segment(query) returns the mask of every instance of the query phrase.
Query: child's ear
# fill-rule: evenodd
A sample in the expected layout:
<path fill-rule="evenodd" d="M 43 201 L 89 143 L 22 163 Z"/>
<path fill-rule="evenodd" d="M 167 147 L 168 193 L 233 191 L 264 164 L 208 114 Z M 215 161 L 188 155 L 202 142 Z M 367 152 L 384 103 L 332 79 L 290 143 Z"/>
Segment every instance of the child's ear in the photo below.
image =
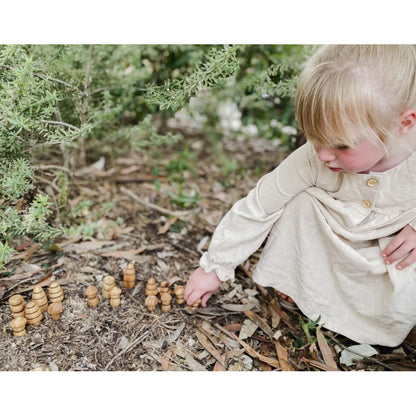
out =
<path fill-rule="evenodd" d="M 410 109 L 401 114 L 401 115 L 399 119 L 399 134 L 402 136 L 406 134 L 415 126 L 416 122 L 416 111 L 412 109 Z"/>

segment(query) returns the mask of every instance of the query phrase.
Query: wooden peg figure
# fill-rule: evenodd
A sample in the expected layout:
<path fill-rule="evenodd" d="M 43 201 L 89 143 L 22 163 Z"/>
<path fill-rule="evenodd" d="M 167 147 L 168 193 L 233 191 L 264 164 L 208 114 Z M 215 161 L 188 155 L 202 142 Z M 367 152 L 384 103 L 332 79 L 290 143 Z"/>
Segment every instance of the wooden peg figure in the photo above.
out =
<path fill-rule="evenodd" d="M 148 295 L 145 301 L 145 304 L 150 312 L 155 310 L 157 305 L 159 302 L 158 298 L 154 295 L 150 295 L 149 297 Z"/>
<path fill-rule="evenodd" d="M 112 307 L 117 307 L 119 306 L 121 302 L 120 297 L 121 293 L 121 289 L 119 287 L 115 286 L 110 292 L 110 303 Z"/>
<path fill-rule="evenodd" d="M 109 276 L 104 277 L 103 281 L 102 296 L 103 298 L 108 299 L 110 298 L 110 292 L 113 288 L 115 285 L 115 279 L 113 276 L 109 275 Z"/>
<path fill-rule="evenodd" d="M 165 280 L 160 283 L 160 293 L 162 296 L 162 293 L 170 293 L 170 290 L 168 281 Z"/>
<path fill-rule="evenodd" d="M 48 292 L 49 299 L 51 303 L 60 302 L 62 302 L 64 298 L 62 287 L 55 281 L 49 285 Z"/>
<path fill-rule="evenodd" d="M 171 303 L 172 297 L 170 293 L 166 292 L 165 292 L 161 294 L 161 308 L 162 312 L 170 312 L 171 308 Z"/>
<path fill-rule="evenodd" d="M 181 285 L 177 285 L 174 290 L 174 294 L 176 298 L 176 303 L 179 305 L 185 303 L 184 295 L 185 287 L 186 286 Z"/>
<path fill-rule="evenodd" d="M 10 323 L 10 325 L 13 331 L 13 335 L 16 337 L 21 337 L 25 335 L 26 333 L 25 327 L 27 322 L 26 318 L 22 317 L 18 317 L 13 319 Z"/>
<path fill-rule="evenodd" d="M 190 309 L 194 310 L 198 308 L 199 307 L 201 303 L 201 299 L 198 299 L 194 304 L 190 306 Z"/>
<path fill-rule="evenodd" d="M 126 268 L 123 278 L 123 285 L 126 289 L 130 289 L 134 288 L 135 284 L 136 277 L 136 273 L 134 265 L 135 264 L 129 263 Z"/>
<path fill-rule="evenodd" d="M 146 296 L 156 296 L 158 295 L 158 291 L 157 286 L 155 279 L 151 277 L 151 278 L 148 279 L 146 286 L 145 292 Z"/>
<path fill-rule="evenodd" d="M 42 313 L 46 312 L 48 308 L 48 300 L 45 292 L 43 289 L 40 285 L 36 285 L 33 289 L 32 296 L 32 301 L 36 303 L 39 307 Z"/>
<path fill-rule="evenodd" d="M 25 304 L 22 296 L 20 295 L 15 295 L 9 298 L 9 304 L 11 311 L 13 319 L 14 318 L 22 317 L 23 319 L 25 316 Z"/>
<path fill-rule="evenodd" d="M 28 302 L 25 308 L 25 318 L 27 319 L 27 323 L 34 326 L 39 326 L 43 318 L 43 315 L 38 305 L 34 302 Z"/>
<path fill-rule="evenodd" d="M 90 286 L 86 289 L 85 294 L 87 297 L 87 303 L 89 307 L 96 307 L 99 303 L 98 290 L 97 288 L 93 286 Z"/>
<path fill-rule="evenodd" d="M 48 308 L 48 312 L 54 320 L 59 320 L 62 312 L 63 310 L 62 303 L 60 302 L 53 302 L 55 303 L 51 303 Z"/>

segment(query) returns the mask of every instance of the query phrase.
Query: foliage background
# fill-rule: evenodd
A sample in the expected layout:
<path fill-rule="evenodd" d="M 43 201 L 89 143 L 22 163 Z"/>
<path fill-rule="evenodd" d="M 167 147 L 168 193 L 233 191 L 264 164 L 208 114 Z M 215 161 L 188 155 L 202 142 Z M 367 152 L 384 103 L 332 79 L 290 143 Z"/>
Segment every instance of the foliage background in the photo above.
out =
<path fill-rule="evenodd" d="M 159 149 L 175 145 L 178 158 L 166 168 L 176 191 L 171 200 L 179 206 L 191 206 L 198 202 L 198 195 L 187 189 L 184 171 L 189 170 L 193 155 L 187 143 L 193 135 L 202 135 L 208 147 L 217 154 L 218 163 L 224 171 L 237 169 L 236 163 L 222 155 L 221 140 L 224 136 L 242 139 L 255 136 L 270 140 L 280 139 L 282 145 L 294 149 L 301 139 L 294 117 L 293 98 L 297 76 L 312 47 L 299 45 L 5 45 L 0 48 L 0 152 L 3 162 L 0 168 L 0 267 L 4 267 L 14 247 L 25 237 L 51 245 L 58 236 L 73 233 L 94 234 L 94 228 L 81 223 L 79 212 L 88 207 L 88 201 L 81 201 L 78 207 L 68 207 L 71 181 L 76 170 L 101 158 L 111 159 L 128 152 L 148 152 L 157 158 Z"/>

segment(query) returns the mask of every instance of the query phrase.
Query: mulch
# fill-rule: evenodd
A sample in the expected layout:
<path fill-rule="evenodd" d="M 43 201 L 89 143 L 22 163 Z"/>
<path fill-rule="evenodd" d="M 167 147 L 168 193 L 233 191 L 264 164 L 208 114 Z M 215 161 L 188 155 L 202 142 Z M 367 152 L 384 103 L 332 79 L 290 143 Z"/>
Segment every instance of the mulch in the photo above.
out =
<path fill-rule="evenodd" d="M 48 246 L 24 239 L 16 246 L 17 250 L 0 276 L 0 371 L 363 371 L 408 371 L 416 368 L 416 336 L 412 333 L 398 349 L 376 346 L 377 354 L 363 359 L 349 366 L 340 363 L 341 352 L 357 343 L 309 322 L 300 312 L 283 309 L 273 291 L 257 285 L 250 279 L 261 249 L 236 270 L 236 281 L 224 283 L 205 308 L 192 309 L 173 301 L 171 312 L 163 313 L 159 304 L 154 312 L 147 310 L 145 303 L 145 286 L 148 278 L 153 277 L 158 283 L 167 280 L 172 291 L 176 285 L 184 285 L 207 247 L 216 224 L 234 202 L 247 193 L 261 176 L 282 160 L 288 152 L 260 139 L 224 140 L 224 153 L 238 162 L 241 169 L 224 172 L 200 138 L 189 139 L 191 149 L 196 155 L 192 168 L 178 173 L 186 189 L 196 189 L 199 194 L 198 202 L 188 207 L 179 206 L 172 201 L 171 193 L 179 192 L 165 169 L 180 149 L 166 149 L 156 161 L 150 153 L 134 153 L 107 162 L 104 169 L 84 168 L 76 172 L 70 202 L 73 207 L 84 198 L 92 202 L 83 212 L 81 220 L 95 229 L 91 236 L 67 236 Z M 46 291 L 52 281 L 58 282 L 64 290 L 63 311 L 61 318 L 55 322 L 46 312 L 39 327 L 28 325 L 26 336 L 14 338 L 10 327 L 11 315 L 7 299 L 20 293 L 28 303 L 35 285 L 41 285 Z M 103 278 L 111 274 L 122 289 L 120 307 L 113 307 L 100 294 L 100 304 L 95 308 L 88 308 L 84 291 L 92 284 L 101 292 Z M 122 288 L 123 273 L 128 263 L 134 263 L 137 277 L 135 288 L 129 290 Z M 153 171 L 156 162 L 160 167 L 158 175 Z"/>

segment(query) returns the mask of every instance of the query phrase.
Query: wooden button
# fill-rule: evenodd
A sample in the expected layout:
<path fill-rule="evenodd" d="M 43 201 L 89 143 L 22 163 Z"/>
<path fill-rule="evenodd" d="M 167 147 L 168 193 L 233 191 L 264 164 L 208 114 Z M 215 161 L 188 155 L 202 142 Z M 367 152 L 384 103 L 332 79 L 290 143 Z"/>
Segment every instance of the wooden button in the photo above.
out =
<path fill-rule="evenodd" d="M 368 200 L 363 200 L 362 202 L 362 206 L 365 208 L 370 208 L 371 206 L 371 202 Z"/>
<path fill-rule="evenodd" d="M 373 187 L 378 185 L 378 181 L 376 179 L 372 178 L 371 178 L 367 180 L 367 184 L 369 187 Z"/>

